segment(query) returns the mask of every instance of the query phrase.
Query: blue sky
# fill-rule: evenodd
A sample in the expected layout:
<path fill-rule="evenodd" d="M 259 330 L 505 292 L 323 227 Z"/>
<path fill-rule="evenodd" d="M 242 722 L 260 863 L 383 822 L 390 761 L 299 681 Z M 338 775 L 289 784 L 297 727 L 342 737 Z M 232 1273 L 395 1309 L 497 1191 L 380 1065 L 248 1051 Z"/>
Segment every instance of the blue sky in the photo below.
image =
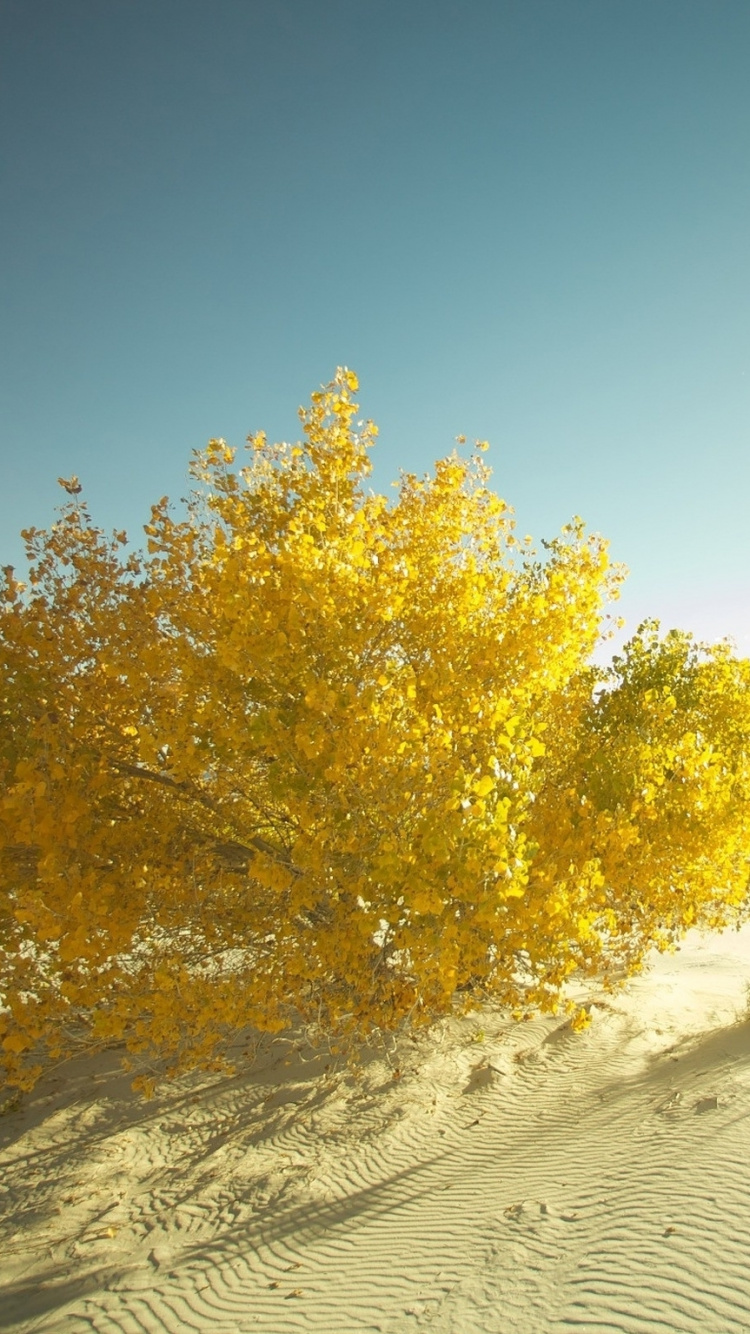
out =
<path fill-rule="evenodd" d="M 1 221 L 0 414 L 4 485 L 0 509 L 0 557 L 20 565 L 19 527 L 48 524 L 60 497 L 56 476 L 78 473 L 98 522 L 138 534 L 153 499 L 184 494 L 188 456 L 214 434 L 240 446 L 251 429 L 296 439 L 296 407 L 342 363 L 360 374 L 362 411 L 381 426 L 373 483 L 384 491 L 400 469 L 423 472 L 452 448 L 456 434 L 490 439 L 495 488 L 516 508 L 521 531 L 549 538 L 575 513 L 611 540 L 612 554 L 632 571 L 621 605 L 630 629 L 649 613 L 711 637 L 729 633 L 750 653 L 750 6 L 743 0 L 129 0 L 5 0 L 0 8 Z"/>

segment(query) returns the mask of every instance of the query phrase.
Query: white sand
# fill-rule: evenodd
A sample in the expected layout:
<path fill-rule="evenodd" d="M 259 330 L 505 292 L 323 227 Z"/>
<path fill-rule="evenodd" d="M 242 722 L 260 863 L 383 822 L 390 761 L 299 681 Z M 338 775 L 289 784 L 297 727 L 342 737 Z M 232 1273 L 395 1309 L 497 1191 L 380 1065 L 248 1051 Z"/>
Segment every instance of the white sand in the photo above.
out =
<path fill-rule="evenodd" d="M 305 1062 L 291 1046 L 277 1043 L 254 1074 L 229 1080 L 191 1080 L 147 1105 L 135 1099 L 114 1058 L 62 1067 L 0 1123 L 1 1330 L 138 1334 L 147 1331 L 286 1334 L 290 1331 L 470 1334 L 609 1334 L 733 1334 L 750 1330 L 750 928 L 703 939 L 692 935 L 677 954 L 663 956 L 623 994 L 594 1005 L 591 1029 L 577 1036 L 555 1019 L 510 1026 L 491 1014 L 449 1021 L 399 1054 L 400 1079 L 384 1060 L 372 1060 L 358 1081 L 340 1070 L 319 1078 L 324 1061 Z"/>

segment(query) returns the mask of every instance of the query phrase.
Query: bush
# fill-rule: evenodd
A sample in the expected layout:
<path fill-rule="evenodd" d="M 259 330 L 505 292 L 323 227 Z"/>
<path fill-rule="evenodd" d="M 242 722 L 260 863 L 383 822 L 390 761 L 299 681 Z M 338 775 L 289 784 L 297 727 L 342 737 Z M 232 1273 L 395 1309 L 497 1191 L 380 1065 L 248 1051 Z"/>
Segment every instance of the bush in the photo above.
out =
<path fill-rule="evenodd" d="M 622 572 L 609 567 L 606 544 L 575 521 L 538 556 L 515 537 L 512 513 L 490 489 L 481 451 L 443 459 L 430 479 L 403 475 L 393 501 L 365 490 L 375 427 L 356 423 L 356 377 L 345 370 L 302 411 L 304 442 L 290 447 L 250 436 L 248 464 L 235 471 L 233 450 L 217 439 L 192 461 L 194 489 L 182 518 L 171 517 L 166 497 L 152 508 L 146 554 L 128 554 L 124 532 L 108 537 L 92 524 L 75 478 L 62 482 L 70 497 L 50 531 L 26 531 L 30 576 L 26 587 L 7 569 L 1 627 L 3 655 L 1 857 L 0 1029 L 8 1083 L 30 1087 L 47 1058 L 93 1043 L 122 1042 L 141 1065 L 167 1058 L 169 1072 L 219 1062 L 230 1040 L 245 1027 L 273 1033 L 301 1020 L 318 1032 L 349 1041 L 446 1013 L 457 997 L 492 997 L 513 1008 L 555 1007 L 567 976 L 636 968 L 650 943 L 665 943 L 691 922 L 722 923 L 742 911 L 748 884 L 748 663 L 645 625 L 608 674 L 588 665 Z"/>

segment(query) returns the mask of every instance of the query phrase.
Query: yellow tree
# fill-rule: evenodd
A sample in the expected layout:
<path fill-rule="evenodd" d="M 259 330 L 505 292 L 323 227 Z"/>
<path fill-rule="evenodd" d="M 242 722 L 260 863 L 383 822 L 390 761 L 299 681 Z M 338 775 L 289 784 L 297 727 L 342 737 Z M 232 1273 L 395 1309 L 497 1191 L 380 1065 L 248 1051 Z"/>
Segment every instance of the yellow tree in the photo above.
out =
<path fill-rule="evenodd" d="M 302 414 L 303 442 L 289 447 L 252 436 L 245 467 L 223 441 L 213 441 L 191 466 L 196 488 L 182 517 L 172 518 L 166 497 L 153 507 L 144 555 L 127 554 L 124 533 L 108 538 L 91 523 L 75 478 L 63 483 L 71 498 L 49 532 L 26 532 L 31 574 L 24 589 L 7 570 L 3 616 L 0 1029 L 7 1079 L 28 1086 L 49 1056 L 92 1042 L 124 1042 L 136 1061 L 166 1060 L 169 1072 L 217 1061 L 239 1030 L 275 1031 L 300 1020 L 318 1032 L 354 1037 L 445 1013 L 457 994 L 553 1007 L 570 972 L 636 962 L 649 940 L 724 903 L 739 904 L 748 848 L 740 811 L 747 723 L 745 668 L 726 655 L 699 661 L 642 639 L 599 693 L 588 661 L 621 575 L 608 566 L 606 544 L 574 521 L 540 558 L 515 536 L 512 513 L 492 491 L 480 452 L 443 459 L 430 479 L 404 476 L 392 502 L 366 489 L 374 426 L 357 424 L 356 377 L 343 369 Z M 704 850 L 701 881 L 691 879 L 699 856 L 694 804 L 708 801 L 724 822 Z M 696 715 L 694 752 L 677 733 L 686 714 Z M 673 752 L 678 780 L 658 784 L 659 763 Z M 705 744 L 722 750 L 724 769 L 704 757 Z M 673 831 L 665 853 L 659 823 Z"/>
<path fill-rule="evenodd" d="M 590 692 L 584 679 L 577 683 L 564 730 L 555 737 L 546 781 L 532 812 L 531 835 L 540 846 L 533 865 L 528 905 L 539 935 L 535 957 L 545 957 L 552 923 L 567 923 L 577 911 L 578 948 L 571 951 L 566 967 L 605 977 L 638 970 L 649 947 L 668 947 L 691 925 L 715 929 L 746 920 L 750 901 L 750 661 L 734 658 L 728 643 L 712 646 L 695 643 L 689 634 L 673 630 L 660 639 L 657 622 L 646 622 Z"/>

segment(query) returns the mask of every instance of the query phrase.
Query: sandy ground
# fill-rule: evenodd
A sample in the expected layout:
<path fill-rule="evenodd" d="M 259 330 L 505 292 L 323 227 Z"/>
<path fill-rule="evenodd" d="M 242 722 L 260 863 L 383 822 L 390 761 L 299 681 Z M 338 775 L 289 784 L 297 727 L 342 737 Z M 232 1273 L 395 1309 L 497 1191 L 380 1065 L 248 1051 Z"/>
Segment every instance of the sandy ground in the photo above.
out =
<path fill-rule="evenodd" d="M 702 938 L 694 935 L 613 999 L 592 993 L 592 1025 L 579 1035 L 554 1017 L 511 1026 L 495 1013 L 452 1019 L 387 1059 L 375 1056 L 357 1078 L 288 1043 L 275 1043 L 251 1075 L 222 1080 L 192 1079 L 146 1105 L 134 1098 L 114 1056 L 63 1066 L 0 1120 L 0 1328 L 4 1330 L 141 1334 L 145 1331 L 287 1334 L 292 1331 L 469 1334 L 609 1334 L 737 1334 L 750 1328 L 750 929 Z"/>

